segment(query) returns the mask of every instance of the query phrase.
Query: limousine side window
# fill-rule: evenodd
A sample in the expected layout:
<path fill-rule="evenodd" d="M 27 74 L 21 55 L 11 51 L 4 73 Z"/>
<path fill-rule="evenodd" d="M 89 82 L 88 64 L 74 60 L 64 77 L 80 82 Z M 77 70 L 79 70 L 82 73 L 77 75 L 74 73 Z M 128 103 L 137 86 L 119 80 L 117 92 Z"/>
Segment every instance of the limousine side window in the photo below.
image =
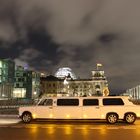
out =
<path fill-rule="evenodd" d="M 77 99 L 57 99 L 57 106 L 78 106 L 79 104 L 79 100 Z"/>
<path fill-rule="evenodd" d="M 84 99 L 83 102 L 83 106 L 98 106 L 99 104 L 99 103 L 98 99 Z"/>
<path fill-rule="evenodd" d="M 124 105 L 124 103 L 122 99 L 120 98 L 116 98 L 112 99 L 110 98 L 107 98 L 103 99 L 103 105 Z"/>
<path fill-rule="evenodd" d="M 53 104 L 53 100 L 51 99 L 44 99 L 46 100 L 42 100 L 39 105 L 50 106 L 54 105 Z"/>

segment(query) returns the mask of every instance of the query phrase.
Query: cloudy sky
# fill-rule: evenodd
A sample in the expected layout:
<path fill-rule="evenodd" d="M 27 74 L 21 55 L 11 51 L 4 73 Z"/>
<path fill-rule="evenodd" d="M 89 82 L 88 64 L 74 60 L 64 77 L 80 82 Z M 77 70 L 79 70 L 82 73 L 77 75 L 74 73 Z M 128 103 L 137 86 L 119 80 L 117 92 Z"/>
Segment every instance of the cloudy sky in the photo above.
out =
<path fill-rule="evenodd" d="M 96 63 L 102 63 L 109 82 L 109 86 L 112 93 L 119 93 L 137 85 L 140 84 L 140 11 L 140 0 L 0 0 L 0 58 L 9 58 L 14 59 L 17 64 L 20 65 L 28 64 L 30 68 L 43 71 L 47 71 L 53 73 L 60 67 L 71 67 L 77 76 L 84 78 L 89 78 L 91 75 L 91 70 L 96 69 Z"/>

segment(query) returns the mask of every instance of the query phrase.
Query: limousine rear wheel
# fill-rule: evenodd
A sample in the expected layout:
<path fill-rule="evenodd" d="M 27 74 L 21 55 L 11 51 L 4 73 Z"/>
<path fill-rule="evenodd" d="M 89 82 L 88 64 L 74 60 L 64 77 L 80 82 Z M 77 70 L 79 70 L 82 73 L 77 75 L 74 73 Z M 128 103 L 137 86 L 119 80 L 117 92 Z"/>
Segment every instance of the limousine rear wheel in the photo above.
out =
<path fill-rule="evenodd" d="M 125 117 L 124 120 L 129 124 L 133 124 L 134 123 L 136 119 L 136 115 L 133 113 L 128 113 L 124 115 L 126 116 Z"/>
<path fill-rule="evenodd" d="M 118 120 L 118 115 L 114 113 L 110 113 L 106 116 L 108 117 L 106 118 L 108 123 L 113 124 L 117 122 Z"/>
<path fill-rule="evenodd" d="M 30 123 L 32 119 L 32 116 L 30 112 L 26 112 L 24 113 L 23 113 L 22 117 L 22 121 L 25 123 Z"/>

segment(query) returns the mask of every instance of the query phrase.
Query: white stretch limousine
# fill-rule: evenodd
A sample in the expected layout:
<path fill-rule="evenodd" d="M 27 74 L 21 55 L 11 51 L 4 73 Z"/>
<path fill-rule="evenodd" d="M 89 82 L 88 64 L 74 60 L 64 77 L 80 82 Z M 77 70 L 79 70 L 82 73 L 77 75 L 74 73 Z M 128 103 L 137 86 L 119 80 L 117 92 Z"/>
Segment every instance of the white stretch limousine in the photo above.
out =
<path fill-rule="evenodd" d="M 25 123 L 29 123 L 31 120 L 36 119 L 106 119 L 109 123 L 113 124 L 117 122 L 119 120 L 123 120 L 129 124 L 133 124 L 138 116 L 139 118 L 140 116 L 140 107 L 139 105 L 135 105 L 131 102 L 129 101 L 128 97 L 120 96 L 113 96 L 111 97 L 60 97 L 47 97 L 40 100 L 35 106 L 21 107 L 19 109 L 19 116 L 22 120 Z"/>

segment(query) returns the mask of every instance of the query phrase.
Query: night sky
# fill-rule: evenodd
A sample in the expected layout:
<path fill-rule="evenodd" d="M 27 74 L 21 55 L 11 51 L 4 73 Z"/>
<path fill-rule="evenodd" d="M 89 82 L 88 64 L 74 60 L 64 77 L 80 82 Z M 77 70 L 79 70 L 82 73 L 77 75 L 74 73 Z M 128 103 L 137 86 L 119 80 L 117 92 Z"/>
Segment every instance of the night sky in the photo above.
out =
<path fill-rule="evenodd" d="M 77 76 L 83 78 L 90 78 L 92 70 L 96 69 L 96 63 L 103 63 L 103 68 L 107 77 L 112 94 L 120 93 L 128 89 L 140 84 L 140 7 L 140 0 L 65 0 L 0 0 L 0 58 L 10 58 L 16 61 L 16 65 L 23 65 L 28 64 L 31 69 L 46 71 L 53 74 L 59 67 L 71 67 Z"/>

